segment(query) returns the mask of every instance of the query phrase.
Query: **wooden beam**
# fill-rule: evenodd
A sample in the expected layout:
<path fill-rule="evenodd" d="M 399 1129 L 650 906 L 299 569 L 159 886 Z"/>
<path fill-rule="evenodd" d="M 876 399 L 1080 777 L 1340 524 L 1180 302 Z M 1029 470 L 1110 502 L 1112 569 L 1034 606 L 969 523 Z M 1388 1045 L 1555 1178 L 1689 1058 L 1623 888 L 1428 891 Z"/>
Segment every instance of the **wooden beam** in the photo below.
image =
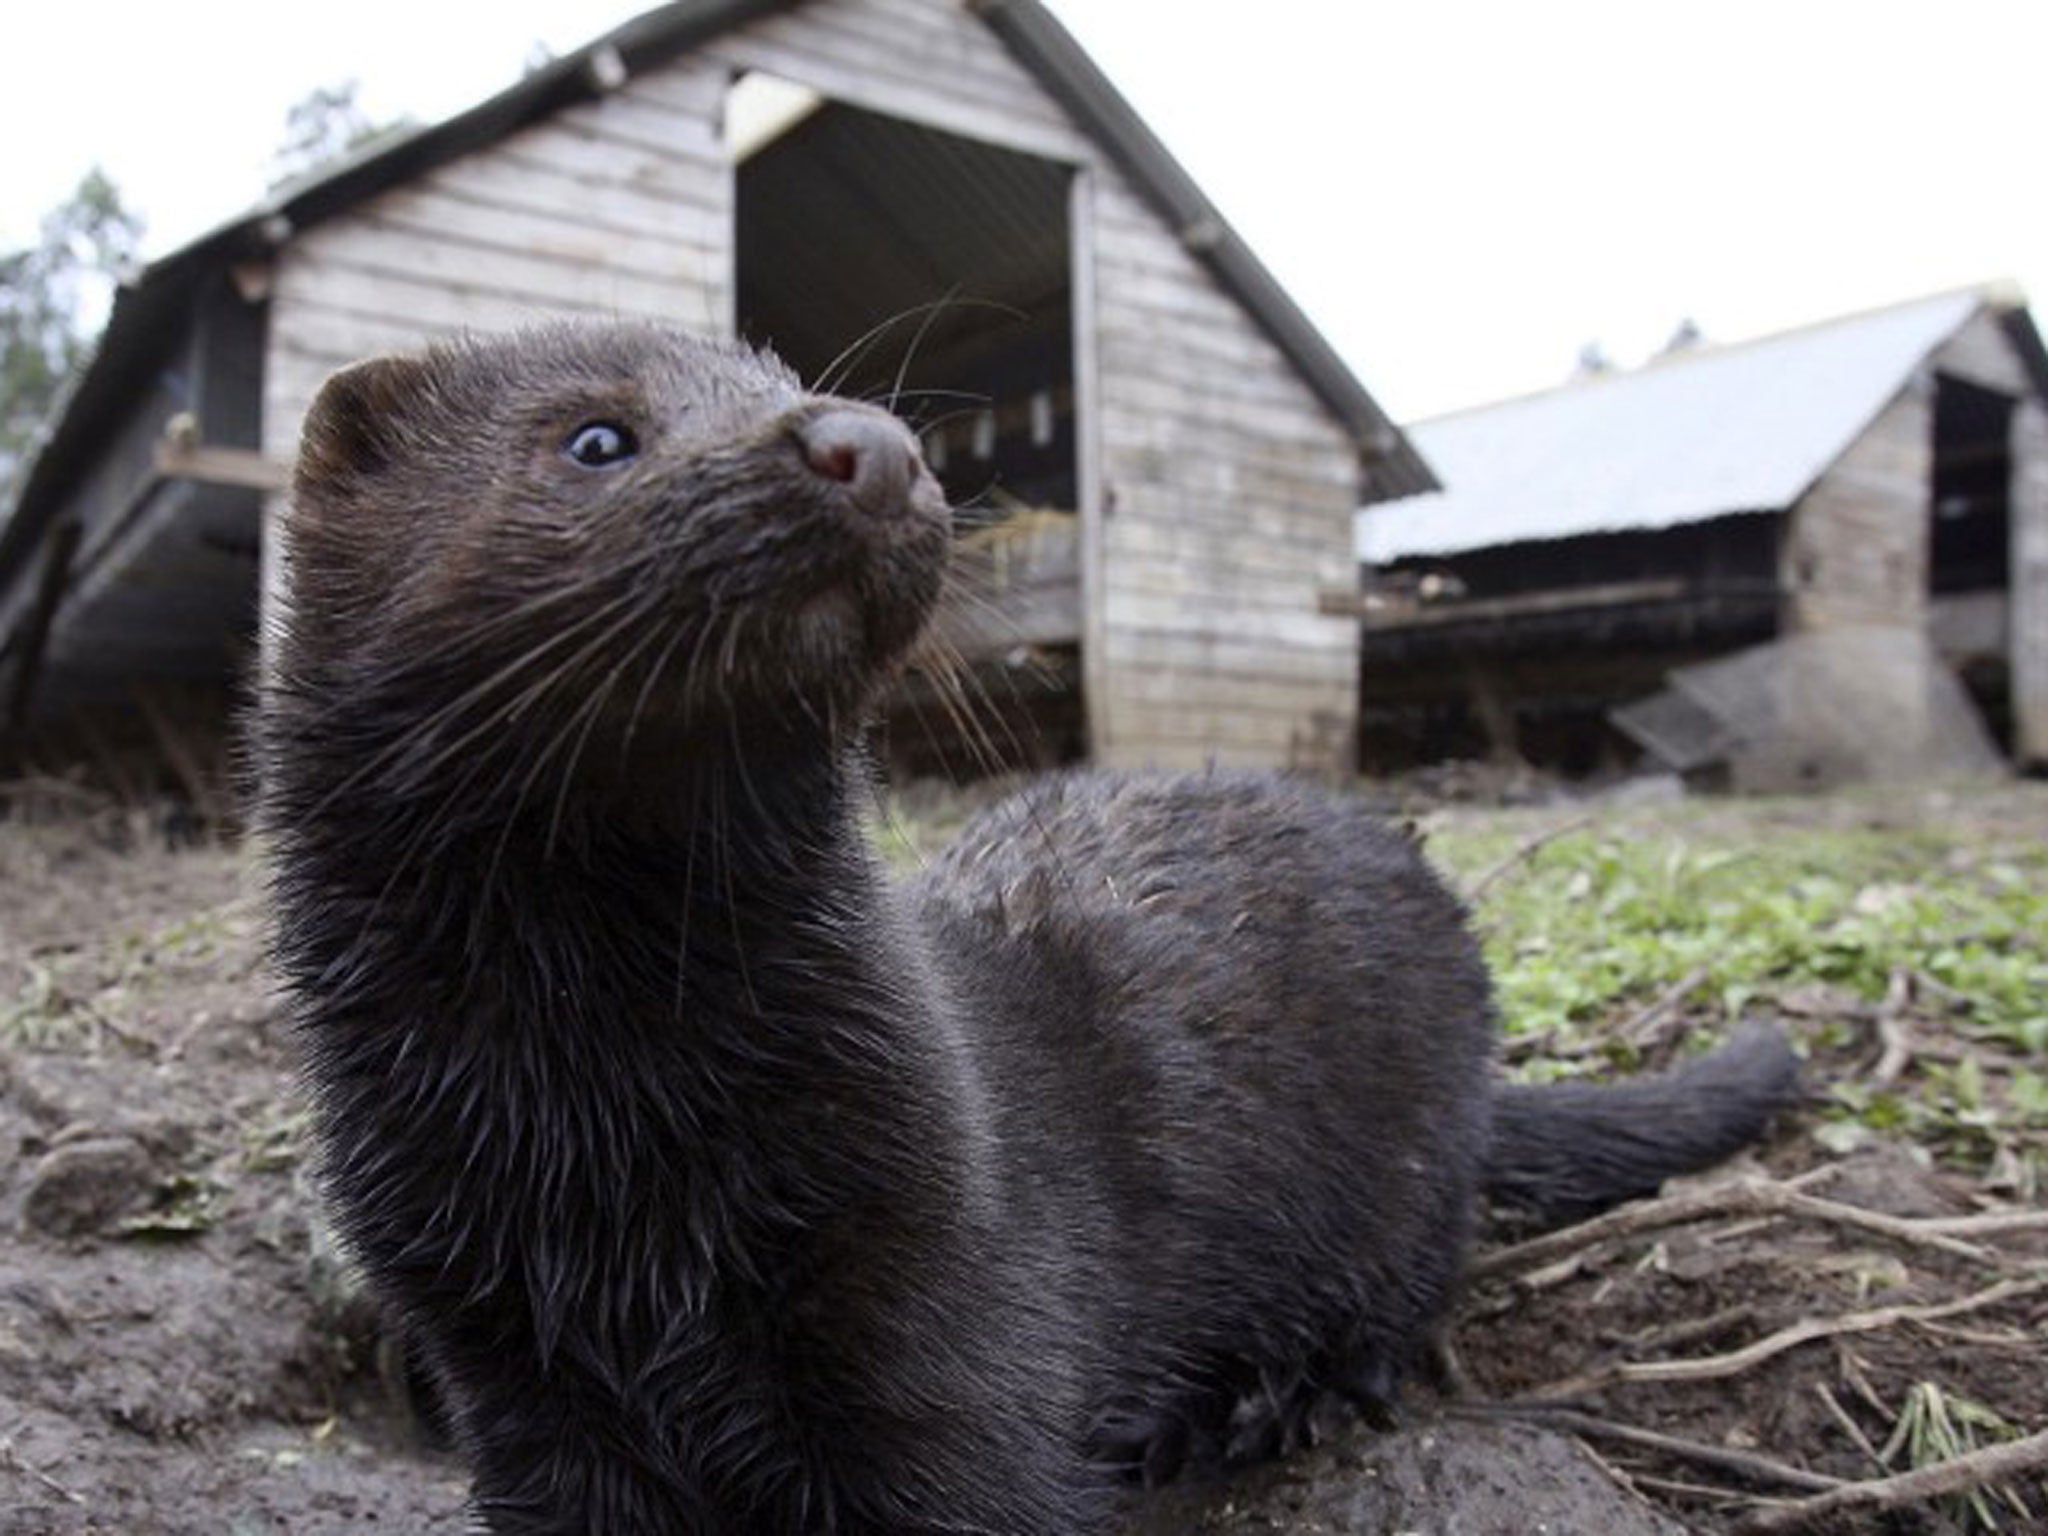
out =
<path fill-rule="evenodd" d="M 1370 593 L 1326 590 L 1318 594 L 1318 610 L 1326 615 L 1358 617 L 1368 630 L 1414 629 L 1503 620 L 1526 616 L 1670 601 L 1720 590 L 1672 577 L 1625 582 L 1594 584 L 1487 599 L 1448 601 L 1399 610 L 1373 606 Z"/>
<path fill-rule="evenodd" d="M 288 489 L 291 477 L 291 466 L 248 449 L 186 443 L 168 437 L 157 445 L 154 468 L 160 477 L 182 479 L 205 484 L 273 492 Z"/>

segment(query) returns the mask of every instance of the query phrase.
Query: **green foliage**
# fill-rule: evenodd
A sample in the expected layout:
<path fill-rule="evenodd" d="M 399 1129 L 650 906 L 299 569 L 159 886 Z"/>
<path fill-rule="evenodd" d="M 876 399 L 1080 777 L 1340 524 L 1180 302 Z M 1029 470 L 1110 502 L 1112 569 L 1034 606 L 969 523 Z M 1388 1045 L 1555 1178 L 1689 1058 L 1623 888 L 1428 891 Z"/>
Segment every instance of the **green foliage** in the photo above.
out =
<path fill-rule="evenodd" d="M 1995 1411 L 1975 1401 L 1944 1391 L 1937 1383 L 1922 1381 L 1910 1387 L 1891 1435 L 1879 1456 L 1890 1466 L 1903 1459 L 1906 1469 L 1919 1469 L 1953 1459 L 1986 1445 L 2018 1438 L 2019 1431 Z M 2009 1529 L 2002 1516 L 2008 1514 L 2024 1522 L 2032 1520 L 2033 1512 L 2017 1490 L 2007 1485 L 1973 1489 L 1947 1502 L 1959 1517 L 1966 1510 L 1969 1524 L 1988 1533 Z"/>
<path fill-rule="evenodd" d="M 1643 1000 L 1697 970 L 1731 1016 L 1762 991 L 1826 983 L 1876 1003 L 1897 971 L 1922 974 L 1968 999 L 1975 1029 L 2031 1054 L 2048 1042 L 2048 849 L 2017 850 L 1987 869 L 1928 834 L 1774 827 L 1766 840 L 1731 844 L 1705 826 L 1639 833 L 1617 828 L 1562 838 L 1537 851 L 1525 869 L 1489 891 L 1480 915 L 1509 1033 L 1546 1030 L 1566 1039 L 1620 1007 Z M 1484 865 L 1451 834 L 1430 844 L 1452 867 Z"/>
<path fill-rule="evenodd" d="M 2033 1186 L 2048 1164 L 2048 891 L 2048 846 L 2000 844 L 1984 825 L 1850 828 L 1767 808 L 1744 814 L 1694 806 L 1665 813 L 1655 824 L 1619 818 L 1543 845 L 1484 893 L 1478 913 L 1508 1035 L 1537 1037 L 1528 1074 L 1543 1078 L 1633 1061 L 1612 1026 L 1682 980 L 1696 977 L 1690 1013 L 1705 1007 L 1725 1019 L 1776 1007 L 1797 1015 L 1810 1046 L 1869 1058 L 1878 1044 L 1870 1023 L 1899 977 L 1915 989 L 1913 1030 L 1938 1037 L 1896 1082 L 1881 1085 L 1838 1075 L 1829 1086 L 1833 1140 L 1869 1133 L 1907 1136 L 1946 1158 Z M 1431 835 L 1430 851 L 1456 873 L 1486 870 L 1516 845 L 1506 827 L 1485 824 Z"/>
<path fill-rule="evenodd" d="M 142 221 L 123 206 L 117 187 L 97 168 L 88 172 L 70 198 L 45 216 L 37 245 L 0 256 L 0 506 L 4 504 L 27 461 L 36 434 L 69 376 L 82 364 L 112 285 L 137 256 Z"/>

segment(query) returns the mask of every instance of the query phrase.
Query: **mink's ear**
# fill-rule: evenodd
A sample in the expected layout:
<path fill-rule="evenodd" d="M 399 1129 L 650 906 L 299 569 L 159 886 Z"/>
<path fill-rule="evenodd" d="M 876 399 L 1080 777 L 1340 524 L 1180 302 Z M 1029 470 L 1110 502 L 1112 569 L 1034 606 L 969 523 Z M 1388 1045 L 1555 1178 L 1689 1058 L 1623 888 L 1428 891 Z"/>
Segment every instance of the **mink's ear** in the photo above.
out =
<path fill-rule="evenodd" d="M 388 466 L 403 432 L 408 402 L 426 387 L 431 367 L 424 359 L 404 355 L 367 360 L 349 366 L 327 378 L 306 417 L 302 430 L 297 476 L 300 491 L 316 490 L 330 494 L 381 474 Z"/>

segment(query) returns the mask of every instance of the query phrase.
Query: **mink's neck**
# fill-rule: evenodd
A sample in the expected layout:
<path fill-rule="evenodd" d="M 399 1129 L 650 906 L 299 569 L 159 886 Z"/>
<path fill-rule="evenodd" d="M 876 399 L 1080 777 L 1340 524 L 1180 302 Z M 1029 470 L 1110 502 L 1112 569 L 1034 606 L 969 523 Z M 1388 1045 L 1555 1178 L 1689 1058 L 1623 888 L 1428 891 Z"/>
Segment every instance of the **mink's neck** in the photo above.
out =
<path fill-rule="evenodd" d="M 531 1317 L 544 1356 L 565 1325 L 631 1335 L 661 1316 L 702 1308 L 711 1285 L 757 1284 L 804 1267 L 799 1248 L 820 1230 L 881 1210 L 896 1228 L 906 1199 L 953 1200 L 979 1119 L 941 991 L 900 919 L 856 823 L 856 775 L 829 763 L 700 782 L 678 809 L 602 826 L 541 816 L 456 833 L 424 852 L 378 840 L 351 812 L 295 829 L 280 850 L 281 937 L 321 1116 L 330 1179 L 352 1240 L 370 1265 L 406 1286 L 482 1292 Z"/>

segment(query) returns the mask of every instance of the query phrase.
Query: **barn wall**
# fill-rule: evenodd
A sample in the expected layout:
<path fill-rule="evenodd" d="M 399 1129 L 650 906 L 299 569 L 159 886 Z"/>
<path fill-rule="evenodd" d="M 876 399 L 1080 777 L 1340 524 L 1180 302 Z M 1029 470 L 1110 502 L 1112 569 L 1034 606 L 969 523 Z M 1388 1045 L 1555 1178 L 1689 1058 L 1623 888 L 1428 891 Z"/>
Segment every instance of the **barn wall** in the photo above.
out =
<path fill-rule="evenodd" d="M 1113 169 L 1091 177 L 1100 523 L 1099 695 L 1092 717 L 1101 761 L 1190 766 L 1213 760 L 1331 772 L 1346 765 L 1355 737 L 1359 641 L 1355 622 L 1318 613 L 1317 593 L 1356 584 L 1348 528 L 1360 497 L 1357 449 L 1264 335 Z"/>
<path fill-rule="evenodd" d="M 463 330 L 495 330 L 556 316 L 649 317 L 716 334 L 729 328 L 731 175 L 720 135 L 725 74 L 707 61 L 687 61 L 634 81 L 602 100 L 580 105 L 376 197 L 291 241 L 280 253 L 274 277 L 264 399 L 264 448 L 275 457 L 291 456 L 305 411 L 324 376 L 345 362 Z"/>
<path fill-rule="evenodd" d="M 1787 628 L 1794 630 L 1818 630 L 1852 625 L 1921 626 L 1928 607 L 1929 484 L 1933 454 L 1932 378 L 1923 372 L 1895 398 L 1793 509 L 1782 551 L 1781 579 L 1787 594 Z"/>

